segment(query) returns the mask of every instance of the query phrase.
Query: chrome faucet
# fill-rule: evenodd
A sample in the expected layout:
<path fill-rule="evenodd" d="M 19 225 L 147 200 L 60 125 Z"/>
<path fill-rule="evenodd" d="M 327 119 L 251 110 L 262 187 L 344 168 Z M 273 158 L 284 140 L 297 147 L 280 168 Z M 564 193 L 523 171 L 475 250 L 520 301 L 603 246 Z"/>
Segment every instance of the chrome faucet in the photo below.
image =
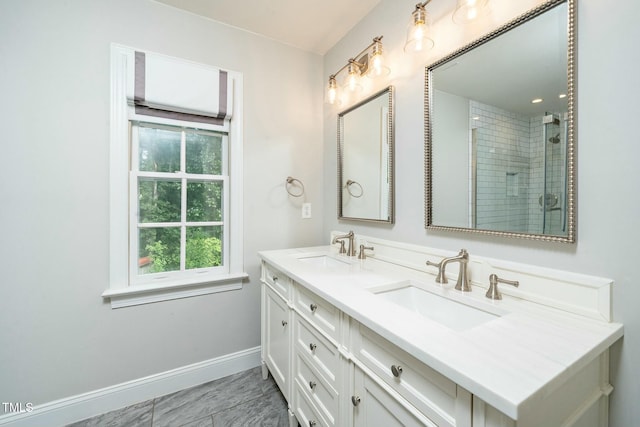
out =
<path fill-rule="evenodd" d="M 354 240 L 355 235 L 354 235 L 353 231 L 350 231 L 350 232 L 344 235 L 340 236 L 335 236 L 332 241 L 332 245 L 338 242 L 341 242 L 341 246 L 342 248 L 344 244 L 343 240 L 348 238 L 348 245 L 347 250 L 346 252 L 347 256 L 356 256 L 356 250 Z"/>
<path fill-rule="evenodd" d="M 427 265 L 438 267 L 438 273 L 435 280 L 438 283 L 444 284 L 448 283 L 445 272 L 447 264 L 451 262 L 457 262 L 460 264 L 460 268 L 455 289 L 465 292 L 471 291 L 467 271 L 467 266 L 469 258 L 469 255 L 466 249 L 461 249 L 458 255 L 442 259 L 440 263 L 436 263 L 429 261 L 426 262 Z"/>

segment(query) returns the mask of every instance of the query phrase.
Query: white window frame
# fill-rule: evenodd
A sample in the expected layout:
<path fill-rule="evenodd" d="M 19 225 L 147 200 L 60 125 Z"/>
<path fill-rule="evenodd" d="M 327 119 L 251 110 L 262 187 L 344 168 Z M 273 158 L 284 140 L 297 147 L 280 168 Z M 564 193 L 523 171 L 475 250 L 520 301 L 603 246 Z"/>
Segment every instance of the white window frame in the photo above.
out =
<path fill-rule="evenodd" d="M 129 284 L 135 286 L 150 284 L 174 283 L 178 280 L 187 280 L 204 277 L 203 275 L 217 275 L 229 273 L 229 254 L 230 230 L 226 225 L 229 213 L 228 139 L 228 133 L 216 131 L 206 131 L 200 128 L 195 128 L 187 126 L 173 127 L 155 123 L 130 121 L 131 127 L 131 152 L 129 190 L 129 234 L 130 249 L 129 254 Z M 222 249 L 222 255 L 223 265 L 214 267 L 185 270 L 185 257 L 181 256 L 181 270 L 143 274 L 139 274 L 138 262 L 140 250 L 138 234 L 142 228 L 167 228 L 172 227 L 182 229 L 180 254 L 185 256 L 186 248 L 186 228 L 195 226 L 223 226 Z M 140 179 L 149 178 L 162 180 L 179 181 L 181 185 L 181 220 L 169 223 L 140 223 L 138 215 L 139 210 L 138 199 Z M 139 170 L 139 149 L 138 128 L 164 129 L 174 131 L 180 131 L 181 135 L 181 170 L 176 172 L 148 172 Z M 192 131 L 201 133 L 214 132 L 222 137 L 222 170 L 220 175 L 200 174 L 190 174 L 186 172 L 186 133 Z M 223 186 L 222 203 L 223 212 L 221 221 L 214 221 L 193 223 L 188 221 L 184 215 L 187 209 L 187 183 L 194 182 L 221 182 Z"/>
<path fill-rule="evenodd" d="M 117 308 L 226 291 L 241 289 L 243 280 L 249 276 L 243 269 L 243 239 L 242 166 L 243 162 L 242 105 L 242 73 L 228 71 L 228 76 L 233 82 L 233 111 L 231 120 L 225 120 L 223 125 L 215 125 L 138 115 L 127 100 L 127 88 L 133 86 L 134 48 L 113 44 L 111 48 L 110 196 L 110 274 L 109 287 L 101 296 L 110 300 L 112 308 Z M 141 282 L 132 279 L 131 269 L 130 224 L 132 220 L 130 196 L 130 163 L 132 159 L 130 149 L 130 122 L 142 122 L 222 132 L 228 134 L 228 184 L 225 188 L 228 193 L 228 201 L 225 207 L 225 225 L 228 229 L 228 241 L 223 242 L 225 268 L 200 269 L 179 274 L 160 275 L 151 281 Z"/>

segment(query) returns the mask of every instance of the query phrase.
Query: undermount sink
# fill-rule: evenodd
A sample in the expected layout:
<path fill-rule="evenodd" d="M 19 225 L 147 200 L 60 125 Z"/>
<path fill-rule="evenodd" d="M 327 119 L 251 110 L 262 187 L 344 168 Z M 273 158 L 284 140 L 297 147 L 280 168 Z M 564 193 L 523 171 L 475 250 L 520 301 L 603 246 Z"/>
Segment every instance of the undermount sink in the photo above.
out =
<path fill-rule="evenodd" d="M 308 256 L 298 257 L 297 259 L 302 262 L 319 267 L 335 269 L 336 268 L 347 268 L 351 265 L 347 262 L 325 255 L 310 255 Z"/>
<path fill-rule="evenodd" d="M 424 317 L 437 322 L 453 330 L 462 331 L 496 319 L 499 315 L 440 296 L 419 287 L 409 280 L 395 285 L 391 289 L 377 290 L 373 291 L 376 295 L 386 300 L 418 314 Z"/>

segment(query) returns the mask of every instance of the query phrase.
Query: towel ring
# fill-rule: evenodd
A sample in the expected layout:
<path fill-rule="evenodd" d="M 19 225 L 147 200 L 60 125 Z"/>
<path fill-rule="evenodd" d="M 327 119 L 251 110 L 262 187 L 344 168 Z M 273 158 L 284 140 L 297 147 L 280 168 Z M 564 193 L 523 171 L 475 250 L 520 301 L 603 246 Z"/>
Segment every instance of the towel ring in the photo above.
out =
<path fill-rule="evenodd" d="M 290 176 L 289 175 L 286 179 L 285 188 L 287 192 L 287 193 L 293 197 L 299 197 L 303 196 L 305 192 L 304 185 L 299 179 L 294 178 Z M 301 188 L 300 192 L 298 193 L 292 193 L 289 186 L 295 186 L 294 182 L 297 182 Z"/>
<path fill-rule="evenodd" d="M 353 180 L 347 180 L 346 185 L 347 190 L 350 195 L 355 198 L 360 198 L 363 194 L 363 189 L 361 185 L 357 182 Z M 351 186 L 356 184 L 359 188 L 359 194 L 354 194 L 352 191 Z"/>

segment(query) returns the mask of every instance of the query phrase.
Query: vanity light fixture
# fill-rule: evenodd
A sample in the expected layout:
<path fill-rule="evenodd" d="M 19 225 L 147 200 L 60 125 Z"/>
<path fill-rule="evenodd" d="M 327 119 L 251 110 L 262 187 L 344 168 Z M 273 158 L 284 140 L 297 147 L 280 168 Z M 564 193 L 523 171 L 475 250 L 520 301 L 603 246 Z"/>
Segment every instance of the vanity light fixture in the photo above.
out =
<path fill-rule="evenodd" d="M 331 75 L 329 78 L 329 82 L 327 90 L 327 101 L 329 104 L 333 104 L 336 102 L 337 98 L 337 94 L 338 90 L 335 75 Z"/>
<path fill-rule="evenodd" d="M 364 65 L 364 63 L 357 63 L 354 59 L 350 59 L 347 68 L 347 75 L 345 80 L 344 87 L 350 92 L 362 91 L 362 86 L 358 83 L 361 75 L 361 69 Z"/>
<path fill-rule="evenodd" d="M 452 17 L 453 21 L 458 24 L 463 24 L 474 20 L 486 13 L 487 9 L 488 0 L 457 0 L 457 4 Z"/>
<path fill-rule="evenodd" d="M 390 74 L 390 70 L 385 64 L 383 53 L 383 47 L 381 41 L 382 36 L 378 37 L 380 38 L 375 38 L 373 42 L 367 75 L 368 77 L 375 78 L 388 75 Z"/>
<path fill-rule="evenodd" d="M 382 77 L 390 74 L 390 69 L 384 63 L 382 40 L 383 36 L 374 37 L 372 43 L 354 57 L 350 58 L 346 64 L 335 73 L 330 75 L 327 88 L 326 97 L 326 102 L 330 104 L 334 104 L 340 99 L 340 89 L 344 91 L 354 93 L 363 89 L 359 81 L 362 75 L 372 78 Z M 337 77 L 341 73 L 346 70 L 346 75 L 339 90 Z"/>
<path fill-rule="evenodd" d="M 434 45 L 434 41 L 429 37 L 430 27 L 430 17 L 425 8 L 427 4 L 429 4 L 431 0 L 427 0 L 423 2 L 416 4 L 415 9 L 413 12 L 408 26 L 406 42 L 404 46 L 404 51 L 407 53 L 420 53 L 431 49 Z"/>

